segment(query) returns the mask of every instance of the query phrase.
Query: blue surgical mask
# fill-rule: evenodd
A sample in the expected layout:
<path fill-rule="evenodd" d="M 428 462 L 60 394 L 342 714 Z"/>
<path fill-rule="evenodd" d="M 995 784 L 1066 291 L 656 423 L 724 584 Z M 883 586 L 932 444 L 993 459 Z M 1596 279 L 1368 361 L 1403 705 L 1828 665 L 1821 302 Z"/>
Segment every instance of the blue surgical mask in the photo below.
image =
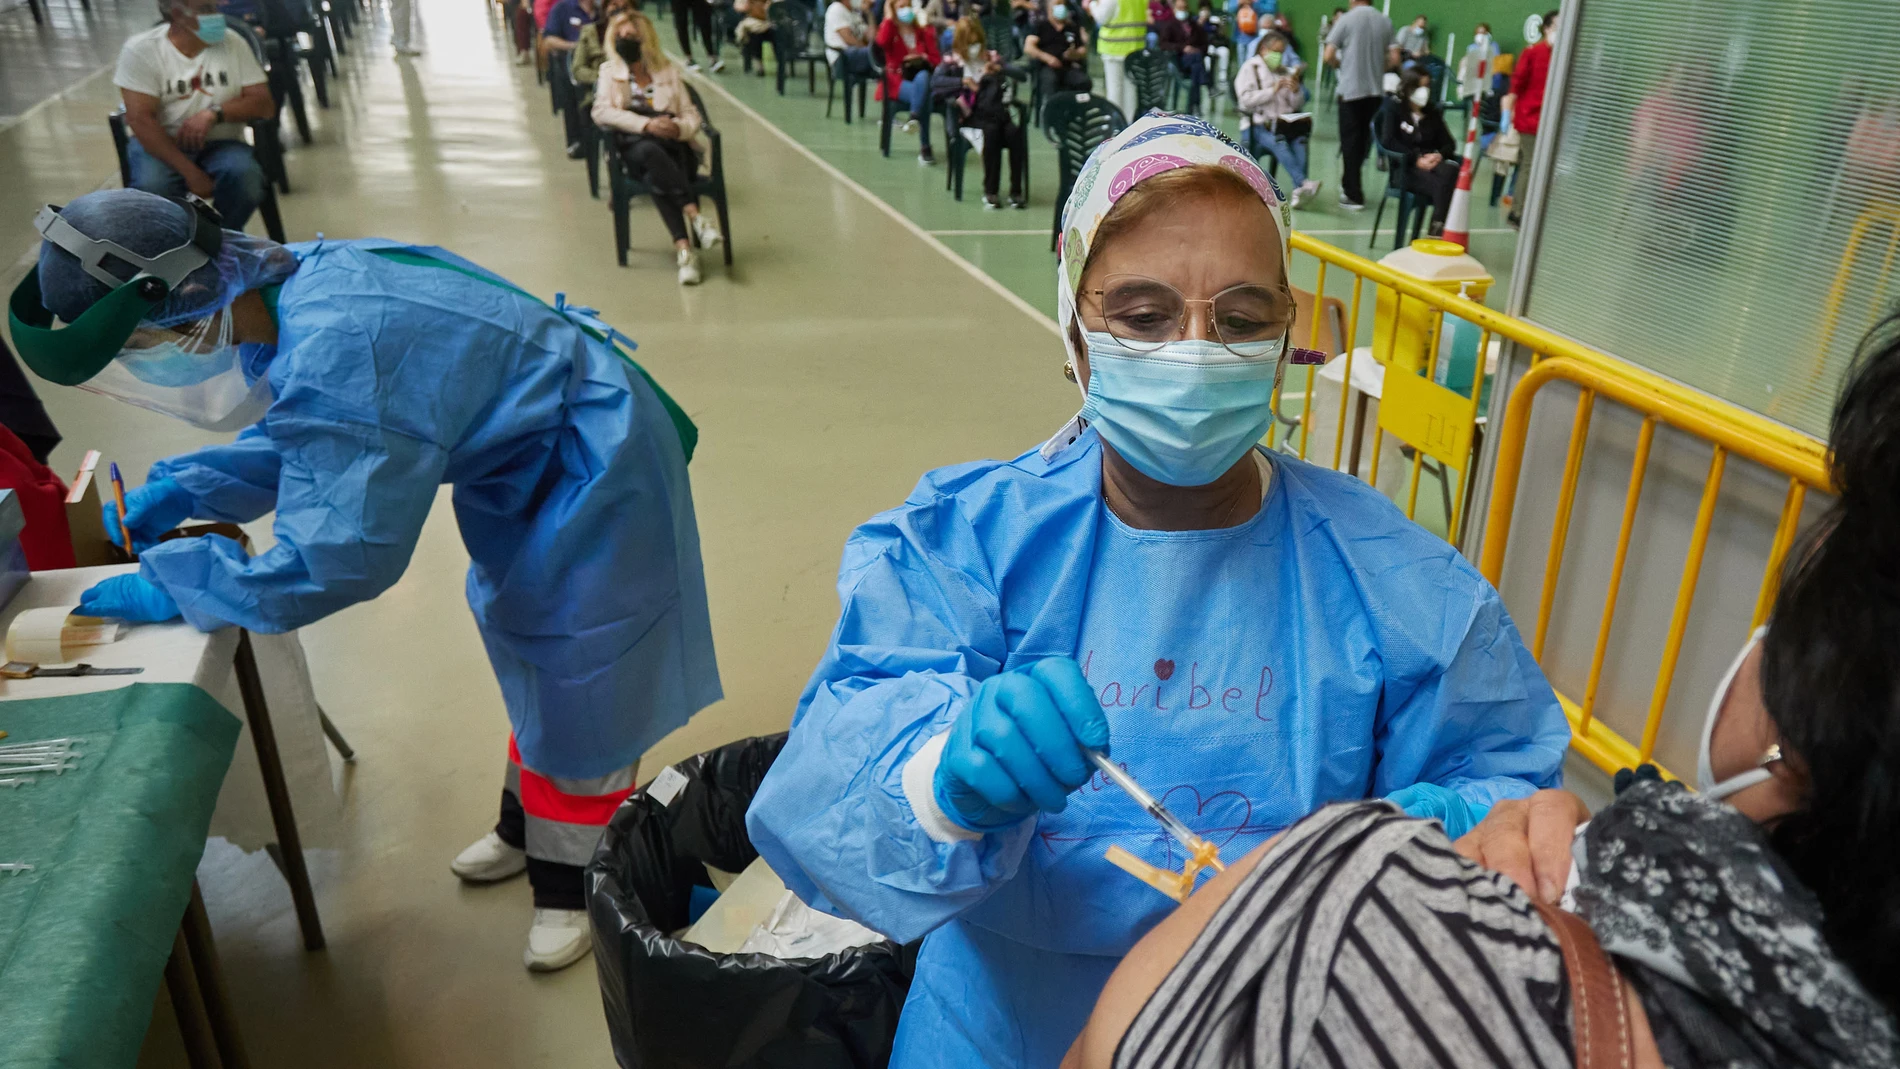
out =
<path fill-rule="evenodd" d="M 1064 21 L 1068 16 L 1068 10 L 1066 6 L 1062 4 L 1055 4 L 1050 7 L 1050 15 L 1052 20 L 1057 21 Z"/>
<path fill-rule="evenodd" d="M 194 32 L 200 41 L 208 45 L 216 45 L 224 39 L 227 31 L 226 17 L 223 13 L 199 14 L 197 27 Z"/>
<path fill-rule="evenodd" d="M 916 17 L 915 9 L 905 8 L 900 10 L 895 14 L 899 22 L 905 24 L 914 24 Z"/>
<path fill-rule="evenodd" d="M 1211 483 L 1235 464 L 1269 431 L 1273 421 L 1271 403 L 1285 352 L 1284 339 L 1261 356 L 1241 358 L 1214 341 L 1181 339 L 1148 353 L 1130 349 L 1105 332 L 1086 333 L 1089 379 L 1082 415 L 1114 449 L 1142 473 L 1170 485 L 1197 486 Z"/>

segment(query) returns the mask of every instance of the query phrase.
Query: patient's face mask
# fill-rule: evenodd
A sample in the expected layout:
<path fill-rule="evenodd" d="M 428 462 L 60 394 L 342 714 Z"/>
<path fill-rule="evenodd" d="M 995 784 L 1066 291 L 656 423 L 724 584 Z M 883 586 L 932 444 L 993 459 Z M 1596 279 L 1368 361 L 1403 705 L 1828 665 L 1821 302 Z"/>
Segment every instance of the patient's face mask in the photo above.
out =
<path fill-rule="evenodd" d="M 1754 767 L 1723 780 L 1716 780 L 1712 762 L 1713 736 L 1734 681 L 1742 666 L 1768 629 L 1764 626 L 1755 631 L 1731 664 L 1715 691 L 1706 715 L 1700 738 L 1696 783 L 1698 792 L 1709 798 L 1720 799 L 1772 778 L 1772 774 L 1767 766 L 1782 759 L 1779 745 L 1770 746 Z"/>
<path fill-rule="evenodd" d="M 1421 86 L 1414 89 L 1410 95 L 1410 100 L 1414 107 L 1422 109 L 1429 104 L 1431 97 L 1430 88 Z"/>
<path fill-rule="evenodd" d="M 81 388 L 189 422 L 208 431 L 234 431 L 253 424 L 262 417 L 272 400 L 268 380 L 261 376 L 252 382 L 244 373 L 238 345 L 233 342 L 231 317 L 227 310 L 202 320 L 169 328 L 141 326 L 128 339 L 116 358 Z"/>
<path fill-rule="evenodd" d="M 1279 51 L 1262 52 L 1262 57 L 1265 64 L 1270 70 L 1278 70 L 1282 68 L 1284 61 L 1283 52 Z"/>
<path fill-rule="evenodd" d="M 222 13 L 198 14 L 195 35 L 205 45 L 216 45 L 223 40 L 227 32 L 226 16 Z"/>

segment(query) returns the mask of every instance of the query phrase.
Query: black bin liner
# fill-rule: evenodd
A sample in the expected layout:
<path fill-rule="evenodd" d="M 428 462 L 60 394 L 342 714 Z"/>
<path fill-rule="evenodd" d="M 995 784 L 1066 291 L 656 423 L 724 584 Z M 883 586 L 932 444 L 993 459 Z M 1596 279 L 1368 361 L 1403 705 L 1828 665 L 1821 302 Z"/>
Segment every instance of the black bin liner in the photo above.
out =
<path fill-rule="evenodd" d="M 764 1067 L 775 1069 L 881 1069 L 886 1066 L 915 963 L 915 945 L 901 947 L 887 940 L 816 959 L 781 959 L 765 954 L 715 954 L 666 934 L 686 927 L 692 887 L 710 884 L 704 865 L 739 873 L 758 856 L 747 835 L 744 816 L 766 772 L 785 744 L 785 733 L 736 741 L 674 765 L 688 783 L 667 807 L 638 790 L 616 811 L 586 872 L 587 897 L 603 1001 L 616 1060 L 625 1069 Z"/>

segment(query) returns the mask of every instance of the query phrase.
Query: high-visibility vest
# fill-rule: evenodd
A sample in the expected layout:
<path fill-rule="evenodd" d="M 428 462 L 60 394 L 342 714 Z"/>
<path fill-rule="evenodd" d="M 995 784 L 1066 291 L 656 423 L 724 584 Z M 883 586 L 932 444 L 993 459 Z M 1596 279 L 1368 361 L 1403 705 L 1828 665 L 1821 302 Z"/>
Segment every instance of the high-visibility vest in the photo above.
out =
<path fill-rule="evenodd" d="M 1125 56 L 1145 48 L 1148 29 L 1148 9 L 1146 0 L 1119 0 L 1110 21 L 1098 26 L 1097 51 L 1104 56 Z"/>

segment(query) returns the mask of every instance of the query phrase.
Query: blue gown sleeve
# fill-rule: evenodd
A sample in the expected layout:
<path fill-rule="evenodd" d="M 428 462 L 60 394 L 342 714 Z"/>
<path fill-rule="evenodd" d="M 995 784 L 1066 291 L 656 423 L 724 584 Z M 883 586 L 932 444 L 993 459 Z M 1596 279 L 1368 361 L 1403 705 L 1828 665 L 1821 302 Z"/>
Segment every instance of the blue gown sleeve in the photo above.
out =
<path fill-rule="evenodd" d="M 250 557 L 232 540 L 217 536 L 164 542 L 141 555 L 141 575 L 160 585 L 176 599 L 187 621 L 204 631 L 234 624 L 262 633 L 278 633 L 302 627 L 351 604 L 372 599 L 393 584 L 406 568 L 447 466 L 447 451 L 435 444 L 383 426 L 320 414 L 287 411 L 280 401 L 267 419 L 267 440 L 278 457 L 273 547 Z M 262 448 L 254 437 L 243 445 L 247 453 Z"/>
<path fill-rule="evenodd" d="M 829 645 L 803 695 L 786 746 L 769 771 L 747 815 L 751 840 L 786 885 L 812 906 L 857 921 L 901 943 L 916 939 L 982 901 L 993 887 L 1013 876 L 1033 834 L 1034 820 L 990 834 L 943 841 L 927 832 L 904 787 L 904 771 L 923 744 L 942 733 L 971 700 L 980 681 L 998 672 L 1008 653 L 997 600 L 979 545 L 950 498 L 875 516 L 847 542 L 839 583 L 843 611 Z"/>
<path fill-rule="evenodd" d="M 192 495 L 196 503 L 191 516 L 233 523 L 249 522 L 267 513 L 276 505 L 280 466 L 279 453 L 260 423 L 244 430 L 229 444 L 211 446 L 155 463 L 148 475 L 148 481 L 171 478 Z"/>
<path fill-rule="evenodd" d="M 1498 801 L 1526 796 L 1539 788 L 1558 786 L 1571 728 L 1543 674 L 1524 644 L 1495 590 L 1459 558 L 1441 580 L 1443 614 L 1428 627 L 1395 626 L 1383 647 L 1402 669 L 1387 688 L 1372 795 L 1379 798 L 1417 783 L 1435 784 L 1461 795 L 1475 824 Z"/>

